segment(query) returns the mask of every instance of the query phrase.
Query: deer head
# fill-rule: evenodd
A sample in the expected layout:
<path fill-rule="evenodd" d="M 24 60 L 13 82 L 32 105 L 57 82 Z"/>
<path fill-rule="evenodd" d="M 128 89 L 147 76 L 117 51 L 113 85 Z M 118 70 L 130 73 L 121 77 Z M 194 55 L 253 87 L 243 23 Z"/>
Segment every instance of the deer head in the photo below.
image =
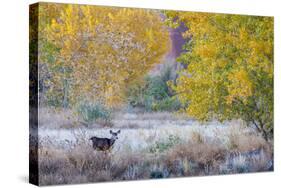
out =
<path fill-rule="evenodd" d="M 113 140 L 117 140 L 118 138 L 118 134 L 122 133 L 121 132 L 121 130 L 116 131 L 118 132 L 112 132 L 114 131 L 110 130 L 110 134 L 112 135 L 111 139 Z"/>

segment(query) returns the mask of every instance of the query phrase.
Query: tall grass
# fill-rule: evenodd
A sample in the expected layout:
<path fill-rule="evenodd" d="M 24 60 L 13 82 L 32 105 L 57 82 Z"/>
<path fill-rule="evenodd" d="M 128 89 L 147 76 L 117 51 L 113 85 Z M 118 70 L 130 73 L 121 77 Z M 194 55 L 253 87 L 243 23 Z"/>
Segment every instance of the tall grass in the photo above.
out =
<path fill-rule="evenodd" d="M 267 142 L 253 129 L 245 126 L 239 121 L 225 122 L 223 125 L 215 121 L 204 124 L 200 123 L 177 114 L 167 112 L 133 113 L 119 112 L 114 115 L 112 120 L 114 127 L 110 129 L 121 129 L 122 131 L 111 152 L 107 154 L 98 151 L 94 151 L 89 140 L 90 136 L 109 137 L 109 127 L 98 126 L 99 122 L 95 122 L 88 127 L 79 125 L 79 120 L 71 110 L 41 108 L 39 111 L 39 141 L 38 145 L 39 163 L 40 185 L 44 185 L 97 182 L 106 181 L 113 181 L 176 177 L 206 175 L 242 173 L 248 172 L 273 171 L 273 143 Z M 31 154 L 36 153 L 36 140 L 31 136 Z M 35 163 L 36 157 L 31 158 L 31 164 Z"/>
<path fill-rule="evenodd" d="M 115 147 L 111 153 L 105 153 L 93 150 L 87 139 L 87 134 L 83 131 L 73 134 L 74 140 L 68 143 L 70 147 L 58 147 L 56 141 L 49 141 L 50 137 L 41 137 L 41 141 L 39 145 L 39 159 L 40 185 L 79 183 L 129 180 L 191 176 L 240 173 L 250 172 L 271 171 L 273 161 L 271 143 L 265 142 L 260 135 L 237 128 L 233 129 L 231 126 L 222 132 L 217 131 L 216 134 L 207 133 L 199 129 L 188 129 L 192 131 L 186 134 L 188 140 L 178 134 L 181 133 L 170 128 L 170 134 L 164 134 L 167 130 L 163 130 L 160 135 L 151 131 L 143 131 L 146 129 L 130 129 L 122 131 L 121 140 L 118 140 Z M 132 144 L 138 146 L 138 142 L 144 143 L 145 147 L 132 149 Z M 136 143 L 129 143 L 128 140 L 130 136 L 134 137 Z"/>

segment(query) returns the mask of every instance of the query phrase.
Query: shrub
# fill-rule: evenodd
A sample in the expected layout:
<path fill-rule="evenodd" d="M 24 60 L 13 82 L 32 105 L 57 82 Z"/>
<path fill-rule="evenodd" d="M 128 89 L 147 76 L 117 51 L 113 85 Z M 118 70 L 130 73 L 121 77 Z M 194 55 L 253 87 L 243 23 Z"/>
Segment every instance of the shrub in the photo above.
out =
<path fill-rule="evenodd" d="M 130 84 L 130 85 L 127 90 L 128 103 L 132 106 L 135 107 L 142 107 L 146 109 L 144 110 L 151 111 L 153 106 L 152 104 L 160 100 L 162 100 L 168 97 L 169 97 L 167 83 L 162 80 L 160 76 L 146 76 L 144 79 L 136 81 Z"/>
<path fill-rule="evenodd" d="M 87 123 L 91 123 L 101 120 L 105 122 L 110 122 L 112 117 L 111 112 L 111 110 L 110 110 L 100 103 L 83 102 L 79 104 L 78 107 L 77 111 L 80 117 Z"/>
<path fill-rule="evenodd" d="M 136 107 L 140 107 L 145 109 L 145 111 L 176 111 L 180 109 L 181 105 L 177 98 L 173 97 L 174 94 L 168 84 L 169 82 L 173 81 L 171 74 L 172 72 L 171 67 L 166 67 L 161 71 L 160 75 L 152 76 L 147 76 L 140 80 L 135 81 L 130 84 L 127 90 L 127 96 L 129 105 Z"/>
<path fill-rule="evenodd" d="M 271 153 L 272 151 L 268 146 L 267 142 L 259 135 L 245 134 L 241 134 L 238 132 L 233 132 L 229 134 L 228 139 L 227 145 L 229 150 L 232 151 L 236 151 L 238 150 L 244 152 L 259 149 L 263 149 L 267 150 L 268 153 Z"/>
<path fill-rule="evenodd" d="M 181 108 L 181 104 L 179 100 L 175 97 L 170 97 L 166 98 L 154 104 L 153 109 L 153 111 L 177 111 Z"/>
<path fill-rule="evenodd" d="M 140 83 L 134 83 L 133 85 L 129 86 L 127 93 L 128 97 L 128 103 L 133 107 L 140 107 L 145 109 L 145 111 L 176 111 L 180 109 L 181 108 L 181 104 L 177 98 L 172 96 L 169 92 L 169 88 L 166 82 L 163 82 L 158 75 L 157 77 L 147 77 L 144 82 L 141 83 L 145 85 L 141 85 Z"/>
<path fill-rule="evenodd" d="M 169 134 L 168 140 L 159 142 L 158 140 L 155 144 L 155 145 L 152 146 L 149 150 L 149 152 L 154 153 L 161 153 L 171 148 L 177 144 L 180 143 L 180 138 L 178 136 L 170 135 Z"/>
<path fill-rule="evenodd" d="M 143 104 L 145 111 L 149 112 L 152 111 L 153 111 L 154 105 L 155 103 L 153 97 L 148 95 L 145 95 L 144 100 L 144 104 Z"/>
<path fill-rule="evenodd" d="M 133 107 L 143 107 L 146 105 L 144 104 L 145 98 L 145 92 L 147 85 L 147 83 L 145 79 L 141 79 L 133 82 L 129 85 L 126 92 L 127 98 L 128 103 Z"/>
<path fill-rule="evenodd" d="M 185 159 L 195 162 L 200 166 L 203 167 L 207 165 L 212 165 L 221 161 L 225 161 L 226 152 L 227 154 L 225 147 L 221 144 L 219 144 L 215 142 L 209 141 L 211 142 L 202 143 L 190 142 L 187 144 L 180 144 L 168 151 L 168 158 L 174 160 L 178 159 L 182 161 Z"/>
<path fill-rule="evenodd" d="M 63 97 L 61 93 L 57 93 L 55 94 L 48 92 L 47 92 L 45 97 L 46 103 L 47 106 L 54 107 L 62 107 L 62 103 Z"/>
<path fill-rule="evenodd" d="M 148 85 L 145 92 L 145 95 L 150 96 L 154 99 L 152 100 L 162 100 L 168 97 L 169 97 L 169 91 L 168 86 L 165 80 L 163 80 L 161 76 L 156 76 L 152 77 L 148 77 L 146 78 L 148 83 Z"/>

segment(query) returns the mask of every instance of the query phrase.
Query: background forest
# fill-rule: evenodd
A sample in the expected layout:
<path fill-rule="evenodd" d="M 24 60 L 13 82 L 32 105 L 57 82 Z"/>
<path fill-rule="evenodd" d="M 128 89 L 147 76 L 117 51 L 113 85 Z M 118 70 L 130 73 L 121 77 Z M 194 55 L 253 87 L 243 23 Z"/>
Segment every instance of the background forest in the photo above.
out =
<path fill-rule="evenodd" d="M 76 183 L 83 182 L 157 178 L 267 171 L 273 170 L 273 18 L 267 17 L 153 10 L 44 3 L 40 3 L 39 9 L 33 9 L 39 14 L 38 36 L 37 29 L 30 27 L 30 48 L 32 53 L 38 51 L 38 59 L 31 56 L 38 65 L 39 77 L 39 132 L 40 184 Z M 121 129 L 121 136 L 111 154 L 105 156 L 91 148 L 89 137 L 93 135 L 107 137 L 109 129 Z M 30 16 L 30 22 L 36 21 L 37 17 Z M 38 49 L 33 41 L 38 39 Z"/>

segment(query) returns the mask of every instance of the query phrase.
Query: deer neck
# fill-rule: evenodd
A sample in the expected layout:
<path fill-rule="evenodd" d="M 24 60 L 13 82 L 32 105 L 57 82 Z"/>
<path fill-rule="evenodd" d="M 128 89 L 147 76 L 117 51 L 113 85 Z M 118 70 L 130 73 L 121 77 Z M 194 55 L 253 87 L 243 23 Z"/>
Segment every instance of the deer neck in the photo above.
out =
<path fill-rule="evenodd" d="M 110 139 L 110 146 L 112 146 L 115 142 L 116 139 L 112 139 L 114 138 Z"/>

